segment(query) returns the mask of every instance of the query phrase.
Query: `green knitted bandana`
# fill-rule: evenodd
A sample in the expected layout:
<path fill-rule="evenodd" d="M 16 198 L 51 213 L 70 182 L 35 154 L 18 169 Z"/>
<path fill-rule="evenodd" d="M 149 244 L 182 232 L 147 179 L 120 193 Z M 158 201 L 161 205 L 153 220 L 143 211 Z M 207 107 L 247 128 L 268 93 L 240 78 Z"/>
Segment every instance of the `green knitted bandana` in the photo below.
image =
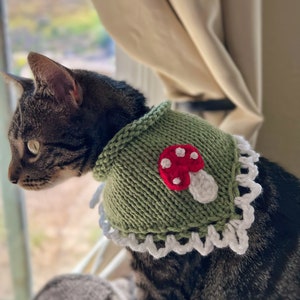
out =
<path fill-rule="evenodd" d="M 100 155 L 93 170 L 94 176 L 98 181 L 105 181 L 105 186 L 100 207 L 100 223 L 105 235 L 121 245 L 129 247 L 135 251 L 148 252 L 157 258 L 165 256 L 172 251 L 183 254 L 195 249 L 204 256 L 210 253 L 214 247 L 229 247 L 238 254 L 244 254 L 248 247 L 248 238 L 246 230 L 250 227 L 254 219 L 254 210 L 250 203 L 261 193 L 261 186 L 253 181 L 258 173 L 254 162 L 258 161 L 258 156 L 243 138 L 229 135 L 210 125 L 205 121 L 197 117 L 170 110 L 170 103 L 166 102 L 154 108 L 144 116 L 121 129 L 108 144 Z M 238 186 L 246 187 L 248 193 L 240 195 Z M 164 247 L 157 247 L 157 242 L 164 242 Z M 241 174 L 241 168 L 248 171 Z"/>

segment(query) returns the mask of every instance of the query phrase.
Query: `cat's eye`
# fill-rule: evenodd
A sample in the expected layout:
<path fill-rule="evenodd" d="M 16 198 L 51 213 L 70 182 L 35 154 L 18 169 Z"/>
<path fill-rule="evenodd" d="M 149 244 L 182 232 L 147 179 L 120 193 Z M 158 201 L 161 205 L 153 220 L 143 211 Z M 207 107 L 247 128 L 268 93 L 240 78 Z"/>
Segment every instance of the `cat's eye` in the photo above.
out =
<path fill-rule="evenodd" d="M 27 143 L 27 147 L 30 152 L 34 155 L 37 155 L 39 153 L 40 147 L 40 143 L 36 140 L 29 140 Z"/>

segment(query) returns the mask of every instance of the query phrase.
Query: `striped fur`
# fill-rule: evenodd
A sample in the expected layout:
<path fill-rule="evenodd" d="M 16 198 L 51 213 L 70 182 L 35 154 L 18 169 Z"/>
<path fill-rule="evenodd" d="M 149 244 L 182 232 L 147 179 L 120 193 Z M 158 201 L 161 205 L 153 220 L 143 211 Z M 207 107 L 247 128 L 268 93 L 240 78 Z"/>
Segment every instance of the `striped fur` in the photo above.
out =
<path fill-rule="evenodd" d="M 29 189 L 40 189 L 48 187 L 69 176 L 78 176 L 92 169 L 98 156 L 106 144 L 119 129 L 146 113 L 149 109 L 144 105 L 145 99 L 140 93 L 124 83 L 115 81 L 107 77 L 86 71 L 78 70 L 71 71 L 43 56 L 34 53 L 29 55 L 29 63 L 35 77 L 35 81 L 9 75 L 11 79 L 20 85 L 23 91 L 11 123 L 9 134 L 12 152 L 12 160 L 9 172 L 11 181 Z M 147 254 L 136 253 L 132 252 L 132 267 L 135 272 L 137 299 L 198 299 L 300 299 L 300 270 L 299 219 L 300 187 L 299 180 L 263 157 L 258 164 L 259 174 L 257 180 L 263 187 L 263 194 L 254 202 L 255 212 L 255 222 L 249 230 L 249 248 L 245 255 L 238 255 L 228 249 L 217 249 L 204 258 L 195 251 L 182 256 L 171 253 L 164 258 L 157 260 Z M 39 155 L 33 155 L 28 149 L 27 144 L 28 140 L 37 140 L 40 144 Z"/>

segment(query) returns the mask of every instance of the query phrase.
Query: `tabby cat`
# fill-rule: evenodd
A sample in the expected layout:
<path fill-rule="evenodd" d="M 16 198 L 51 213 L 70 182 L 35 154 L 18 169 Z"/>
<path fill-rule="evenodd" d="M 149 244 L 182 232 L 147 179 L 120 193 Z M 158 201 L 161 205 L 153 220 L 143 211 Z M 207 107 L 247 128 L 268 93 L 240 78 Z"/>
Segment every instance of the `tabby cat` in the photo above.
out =
<path fill-rule="evenodd" d="M 82 175 L 92 170 L 102 150 L 118 131 L 128 124 L 140 118 L 151 110 L 145 105 L 145 99 L 143 95 L 125 83 L 86 70 L 70 70 L 46 57 L 36 53 L 29 53 L 28 61 L 34 76 L 34 80 L 7 75 L 9 79 L 18 84 L 22 89 L 22 95 L 19 101 L 10 126 L 8 135 L 11 147 L 12 159 L 9 168 L 9 178 L 12 183 L 17 184 L 26 189 L 37 190 L 49 188 L 69 177 Z M 249 247 L 245 254 L 239 255 L 227 248 L 216 249 L 206 256 L 202 256 L 195 250 L 181 256 L 173 252 L 157 260 L 147 253 L 141 253 L 130 250 L 132 257 L 132 267 L 135 273 L 136 295 L 138 299 L 280 299 L 300 299 L 300 254 L 299 231 L 300 184 L 298 179 L 285 171 L 281 167 L 261 157 L 257 163 L 259 174 L 256 180 L 263 188 L 263 193 L 252 203 L 255 210 L 255 221 L 248 231 L 249 237 Z"/>

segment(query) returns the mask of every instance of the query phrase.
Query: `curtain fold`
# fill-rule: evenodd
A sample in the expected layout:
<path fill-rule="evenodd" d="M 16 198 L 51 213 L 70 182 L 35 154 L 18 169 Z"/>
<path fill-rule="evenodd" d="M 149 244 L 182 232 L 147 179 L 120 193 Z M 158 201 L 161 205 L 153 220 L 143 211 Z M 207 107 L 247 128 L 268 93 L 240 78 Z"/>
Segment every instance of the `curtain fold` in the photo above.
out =
<path fill-rule="evenodd" d="M 262 121 L 261 88 L 261 0 L 246 1 L 234 0 L 168 0 L 116 0 L 112 1 L 98 0 L 92 0 L 103 24 L 119 46 L 133 58 L 153 69 L 163 82 L 166 93 L 166 98 L 176 102 L 197 101 L 228 98 L 237 106 L 234 110 L 225 112 L 206 112 L 202 116 L 216 126 L 229 133 L 243 135 L 254 144 Z"/>

